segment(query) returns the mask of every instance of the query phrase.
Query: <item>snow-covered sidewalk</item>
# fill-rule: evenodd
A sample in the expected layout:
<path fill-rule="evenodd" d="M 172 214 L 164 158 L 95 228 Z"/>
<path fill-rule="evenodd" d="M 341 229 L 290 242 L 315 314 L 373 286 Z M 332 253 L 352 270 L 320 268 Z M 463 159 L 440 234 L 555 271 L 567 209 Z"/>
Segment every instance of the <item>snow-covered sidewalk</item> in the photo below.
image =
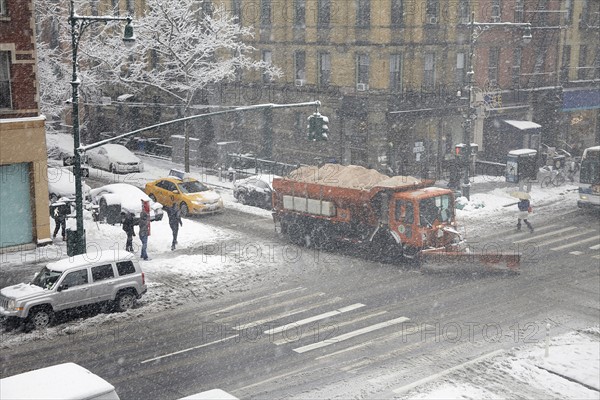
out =
<path fill-rule="evenodd" d="M 424 382 L 411 390 L 395 392 L 401 399 L 506 399 L 510 398 L 565 399 L 600 399 L 600 330 L 598 326 L 584 330 L 573 332 L 550 339 L 547 357 L 545 341 L 532 346 L 516 348 L 509 351 L 500 351 L 476 362 L 453 369 L 431 381 Z"/>

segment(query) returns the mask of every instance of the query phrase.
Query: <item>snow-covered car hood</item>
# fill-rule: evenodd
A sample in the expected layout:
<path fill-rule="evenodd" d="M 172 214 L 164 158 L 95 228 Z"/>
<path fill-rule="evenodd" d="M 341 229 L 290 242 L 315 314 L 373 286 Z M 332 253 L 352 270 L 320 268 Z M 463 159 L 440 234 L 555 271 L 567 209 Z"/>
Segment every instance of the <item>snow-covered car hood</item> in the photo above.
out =
<path fill-rule="evenodd" d="M 100 197 L 104 196 L 108 204 L 121 204 L 121 209 L 138 216 L 142 209 L 142 205 L 141 200 L 148 201 L 150 202 L 151 209 L 157 213 L 162 212 L 162 205 L 151 200 L 148 195 L 138 188 L 128 184 L 120 183 L 116 183 L 103 186 L 99 188 L 92 189 L 90 193 L 93 202 L 97 204 Z"/>
<path fill-rule="evenodd" d="M 75 196 L 75 176 L 71 171 L 65 168 L 60 168 L 48 167 L 48 188 L 50 194 L 54 193 L 59 197 L 71 197 Z M 90 186 L 82 182 L 82 190 L 85 198 L 91 190 Z"/>
<path fill-rule="evenodd" d="M 107 156 L 112 160 L 118 162 L 126 163 L 130 163 L 135 162 L 140 164 L 141 160 L 125 147 L 121 145 L 113 144 L 107 144 L 101 147 L 107 151 Z"/>
<path fill-rule="evenodd" d="M 212 190 L 187 195 L 194 201 L 196 201 L 206 203 L 212 203 L 216 202 L 222 198 L 219 194 Z"/>
<path fill-rule="evenodd" d="M 4 296 L 8 298 L 21 299 L 31 298 L 37 295 L 45 292 L 47 290 L 38 286 L 26 283 L 19 283 L 19 284 L 11 286 L 6 287 L 0 290 L 0 295 Z"/>

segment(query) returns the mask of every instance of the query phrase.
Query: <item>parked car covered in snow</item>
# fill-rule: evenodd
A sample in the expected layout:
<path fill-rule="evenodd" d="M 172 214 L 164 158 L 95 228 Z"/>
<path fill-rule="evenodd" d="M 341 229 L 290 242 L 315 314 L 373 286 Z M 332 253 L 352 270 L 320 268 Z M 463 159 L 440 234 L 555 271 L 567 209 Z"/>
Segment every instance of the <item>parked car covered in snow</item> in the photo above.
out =
<path fill-rule="evenodd" d="M 119 144 L 106 144 L 87 151 L 87 160 L 89 167 L 99 168 L 107 170 L 114 173 L 121 173 L 142 172 L 144 169 L 143 162 L 128 149 L 124 146 Z"/>
<path fill-rule="evenodd" d="M 171 207 L 175 202 L 179 205 L 182 217 L 190 214 L 206 214 L 222 212 L 224 208 L 223 201 L 220 195 L 212 189 L 195 179 L 190 177 L 185 177 L 184 174 L 178 174 L 147 183 L 145 187 L 145 191 L 152 200 L 157 201 L 166 206 Z"/>
<path fill-rule="evenodd" d="M 48 182 L 49 198 L 52 203 L 57 201 L 60 198 L 65 197 L 71 199 L 71 200 L 75 198 L 75 176 L 68 168 L 48 167 Z M 90 186 L 83 182 L 82 183 L 82 192 L 84 198 L 88 199 L 90 195 Z"/>
<path fill-rule="evenodd" d="M 233 195 L 240 203 L 270 209 L 272 208 L 272 195 L 273 189 L 272 184 L 274 175 L 259 175 L 235 181 L 233 188 Z"/>
<path fill-rule="evenodd" d="M 121 212 L 127 212 L 133 214 L 136 222 L 139 218 L 142 207 L 141 200 L 150 201 L 150 217 L 151 221 L 160 221 L 163 217 L 163 209 L 162 205 L 154 201 L 140 189 L 131 185 L 123 183 L 114 183 L 90 190 L 90 194 L 93 204 L 97 210 L 96 219 L 102 221 L 106 221 L 113 224 L 120 222 L 120 216 Z"/>

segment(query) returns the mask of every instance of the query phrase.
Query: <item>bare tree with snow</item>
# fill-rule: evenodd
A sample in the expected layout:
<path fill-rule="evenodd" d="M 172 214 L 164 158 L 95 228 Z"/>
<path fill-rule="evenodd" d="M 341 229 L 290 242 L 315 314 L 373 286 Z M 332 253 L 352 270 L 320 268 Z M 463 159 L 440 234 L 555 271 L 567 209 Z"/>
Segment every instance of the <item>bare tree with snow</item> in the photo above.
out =
<path fill-rule="evenodd" d="M 243 39 L 253 37 L 252 28 L 240 26 L 232 15 L 221 7 L 213 8 L 195 0 L 147 0 L 145 16 L 134 20 L 136 44 L 132 49 L 124 49 L 119 33 L 123 30 L 117 23 L 102 24 L 91 38 L 81 38 L 79 53 L 80 75 L 83 86 L 121 85 L 131 92 L 149 91 L 162 94 L 181 106 L 184 116 L 189 116 L 197 105 L 207 105 L 198 100 L 206 96 L 206 90 L 210 85 L 234 78 L 238 70 L 255 70 L 273 77 L 280 76 L 280 71 L 271 64 L 252 58 L 256 49 L 245 43 Z M 185 170 L 189 172 L 189 127 L 185 124 Z M 67 13 L 62 22 L 66 24 Z M 68 64 L 69 58 L 63 57 Z M 84 10 L 78 13 L 84 15 Z"/>

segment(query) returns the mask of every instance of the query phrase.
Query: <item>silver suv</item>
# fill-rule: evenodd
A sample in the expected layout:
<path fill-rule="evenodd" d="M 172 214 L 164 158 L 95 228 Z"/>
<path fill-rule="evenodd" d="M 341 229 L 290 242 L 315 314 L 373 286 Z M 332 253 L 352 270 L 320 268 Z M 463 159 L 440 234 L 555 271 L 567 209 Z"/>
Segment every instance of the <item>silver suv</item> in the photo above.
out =
<path fill-rule="evenodd" d="M 85 306 L 102 303 L 113 303 L 115 311 L 124 311 L 132 307 L 136 299 L 140 298 L 147 290 L 144 276 L 136 256 L 129 253 L 116 256 L 113 251 L 96 256 L 84 254 L 47 264 L 35 277 L 32 282 L 6 287 L 0 290 L 0 316 L 20 319 L 37 329 L 42 329 L 52 322 L 55 312 Z"/>

